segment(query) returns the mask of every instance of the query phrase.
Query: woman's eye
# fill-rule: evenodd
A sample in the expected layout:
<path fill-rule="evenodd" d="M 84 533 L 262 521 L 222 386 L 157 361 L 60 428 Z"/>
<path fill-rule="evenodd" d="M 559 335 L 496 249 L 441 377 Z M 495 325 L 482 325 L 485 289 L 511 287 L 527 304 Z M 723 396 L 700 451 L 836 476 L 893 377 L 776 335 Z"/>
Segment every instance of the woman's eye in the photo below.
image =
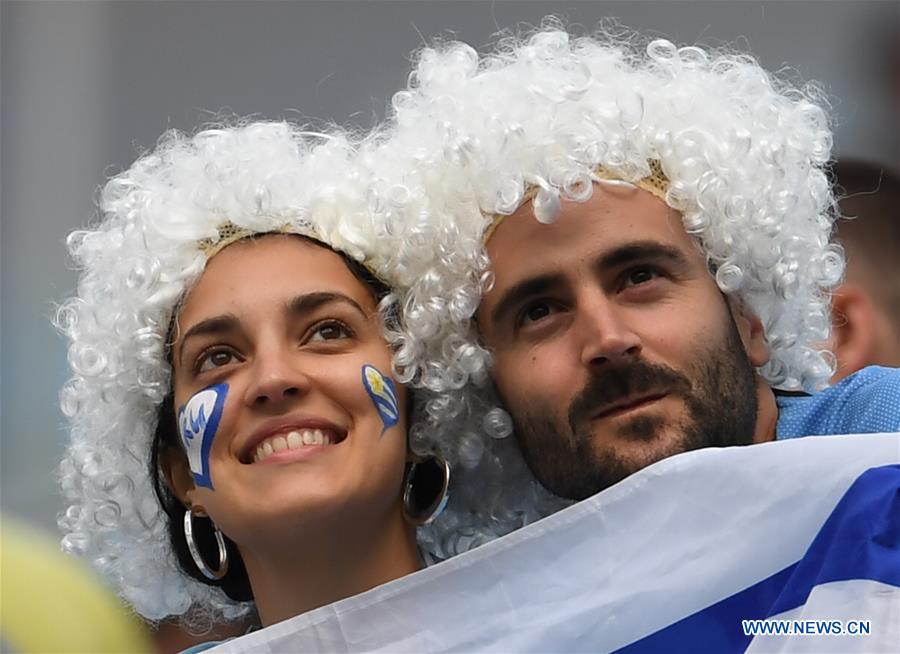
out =
<path fill-rule="evenodd" d="M 220 349 L 206 352 L 198 361 L 197 368 L 197 372 L 206 372 L 229 364 L 236 360 L 235 354 L 229 350 Z"/>
<path fill-rule="evenodd" d="M 350 329 L 342 323 L 334 321 L 319 324 L 315 327 L 309 340 L 312 341 L 319 341 L 334 340 L 344 338 L 348 338 L 352 336 Z"/>

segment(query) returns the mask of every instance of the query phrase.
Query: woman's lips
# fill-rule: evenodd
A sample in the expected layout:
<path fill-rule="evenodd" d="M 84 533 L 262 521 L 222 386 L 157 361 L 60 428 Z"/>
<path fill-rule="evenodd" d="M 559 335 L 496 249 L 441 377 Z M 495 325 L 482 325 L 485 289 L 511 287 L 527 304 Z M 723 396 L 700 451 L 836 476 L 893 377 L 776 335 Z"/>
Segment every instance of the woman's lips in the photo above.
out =
<path fill-rule="evenodd" d="M 305 452 L 317 450 L 341 443 L 347 436 L 347 430 L 327 420 L 311 415 L 298 415 L 293 417 L 286 417 L 267 421 L 259 426 L 246 441 L 239 458 L 243 464 L 252 464 L 269 460 L 293 460 Z"/>
<path fill-rule="evenodd" d="M 340 441 L 336 432 L 326 429 L 314 428 L 316 429 L 295 429 L 285 433 L 272 435 L 261 442 L 255 447 L 251 455 L 251 463 L 258 463 L 281 453 L 289 453 L 318 446 L 330 446 Z"/>

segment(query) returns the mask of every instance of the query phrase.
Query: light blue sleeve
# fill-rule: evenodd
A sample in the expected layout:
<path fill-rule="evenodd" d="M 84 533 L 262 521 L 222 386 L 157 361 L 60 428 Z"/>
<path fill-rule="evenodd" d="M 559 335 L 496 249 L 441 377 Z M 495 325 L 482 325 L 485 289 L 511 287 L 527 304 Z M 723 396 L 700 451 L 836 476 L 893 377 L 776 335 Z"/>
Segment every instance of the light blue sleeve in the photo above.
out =
<path fill-rule="evenodd" d="M 863 369 L 819 393 L 809 396 L 780 396 L 776 398 L 780 410 L 776 436 L 780 439 L 816 435 L 893 432 L 900 431 L 900 369 L 872 366 Z"/>
<path fill-rule="evenodd" d="M 186 649 L 181 651 L 179 654 L 196 654 L 210 649 L 222 643 L 226 642 L 226 640 L 220 640 L 216 641 L 210 641 L 202 643 L 197 644 Z"/>

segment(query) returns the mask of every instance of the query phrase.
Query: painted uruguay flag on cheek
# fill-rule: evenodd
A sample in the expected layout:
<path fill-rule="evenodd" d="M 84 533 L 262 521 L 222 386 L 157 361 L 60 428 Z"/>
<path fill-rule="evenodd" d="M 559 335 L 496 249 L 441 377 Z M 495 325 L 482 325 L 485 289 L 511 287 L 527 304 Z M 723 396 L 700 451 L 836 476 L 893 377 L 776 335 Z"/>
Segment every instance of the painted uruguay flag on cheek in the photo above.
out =
<path fill-rule="evenodd" d="M 222 383 L 205 388 L 194 395 L 178 411 L 178 422 L 179 430 L 195 483 L 213 489 L 209 460 L 211 448 L 223 411 L 229 385 Z"/>
<path fill-rule="evenodd" d="M 375 367 L 367 364 L 362 367 L 362 382 L 374 405 L 384 425 L 382 433 L 399 422 L 399 408 L 396 389 L 392 380 L 384 375 Z"/>

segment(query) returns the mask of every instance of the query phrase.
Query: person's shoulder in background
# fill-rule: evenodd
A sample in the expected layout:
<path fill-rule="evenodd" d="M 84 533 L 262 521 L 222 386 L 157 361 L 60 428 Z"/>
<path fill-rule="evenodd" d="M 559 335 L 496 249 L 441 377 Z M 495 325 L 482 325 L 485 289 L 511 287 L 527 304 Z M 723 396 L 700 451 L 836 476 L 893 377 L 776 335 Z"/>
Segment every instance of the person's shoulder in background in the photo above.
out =
<path fill-rule="evenodd" d="M 891 432 L 900 431 L 900 368 L 870 366 L 860 370 L 821 392 L 812 395 L 794 394 L 777 394 L 776 399 L 779 410 L 777 438 L 782 439 L 813 435 L 822 435 Z"/>

